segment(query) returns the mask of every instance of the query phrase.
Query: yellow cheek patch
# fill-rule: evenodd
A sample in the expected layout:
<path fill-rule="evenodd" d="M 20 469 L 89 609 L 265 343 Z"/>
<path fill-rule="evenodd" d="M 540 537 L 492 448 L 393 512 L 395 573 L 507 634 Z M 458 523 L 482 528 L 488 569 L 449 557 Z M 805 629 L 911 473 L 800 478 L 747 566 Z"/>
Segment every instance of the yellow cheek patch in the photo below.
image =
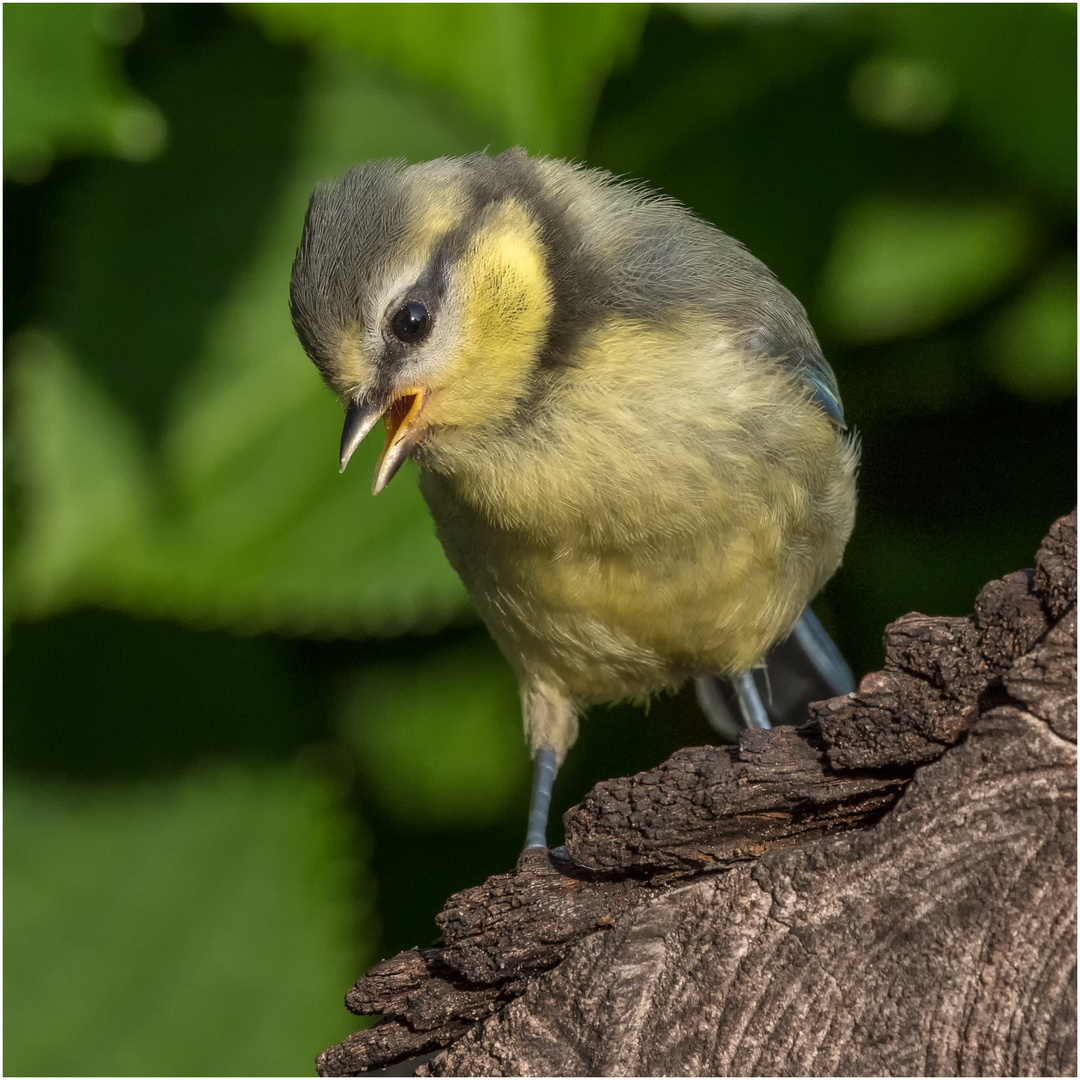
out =
<path fill-rule="evenodd" d="M 352 326 L 343 334 L 334 358 L 333 387 L 340 395 L 345 396 L 353 392 L 359 387 L 370 385 L 374 380 L 376 373 L 361 343 L 361 329 L 359 325 Z"/>
<path fill-rule="evenodd" d="M 519 202 L 507 201 L 491 209 L 488 220 L 479 228 L 458 266 L 454 286 L 464 313 L 459 341 L 445 373 L 437 403 L 433 401 L 432 423 L 462 425 L 481 423 L 509 415 L 526 390 L 529 376 L 545 338 L 552 307 L 551 288 L 536 227 Z"/>

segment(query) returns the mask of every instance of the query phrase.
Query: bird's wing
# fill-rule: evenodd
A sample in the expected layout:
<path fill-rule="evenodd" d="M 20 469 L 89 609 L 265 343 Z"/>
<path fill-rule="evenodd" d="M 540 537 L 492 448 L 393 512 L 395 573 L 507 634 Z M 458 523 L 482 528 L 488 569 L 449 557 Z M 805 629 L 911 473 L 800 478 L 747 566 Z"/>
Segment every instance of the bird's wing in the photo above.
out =
<path fill-rule="evenodd" d="M 821 353 L 807 357 L 801 357 L 792 364 L 795 370 L 805 383 L 810 391 L 812 399 L 821 405 L 835 425 L 840 429 L 847 428 L 835 375 Z"/>
<path fill-rule="evenodd" d="M 835 375 L 824 356 L 800 306 L 790 295 L 786 306 L 757 309 L 754 329 L 746 338 L 748 346 L 780 361 L 784 367 L 794 372 L 804 384 L 811 399 L 820 404 L 835 426 L 842 431 L 847 428 Z"/>

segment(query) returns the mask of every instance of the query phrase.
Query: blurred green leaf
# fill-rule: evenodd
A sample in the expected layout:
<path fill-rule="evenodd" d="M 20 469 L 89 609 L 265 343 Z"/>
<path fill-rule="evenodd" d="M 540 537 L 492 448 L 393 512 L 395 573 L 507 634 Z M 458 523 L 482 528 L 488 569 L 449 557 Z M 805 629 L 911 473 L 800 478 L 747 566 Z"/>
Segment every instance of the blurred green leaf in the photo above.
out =
<path fill-rule="evenodd" d="M 424 98 L 373 75 L 349 56 L 327 53 L 316 66 L 300 157 L 251 267 L 238 278 L 209 327 L 202 356 L 178 389 L 158 456 L 142 443 L 126 416 L 56 337 L 36 335 L 13 358 L 17 405 L 10 453 L 20 465 L 27 524 L 12 561 L 13 580 L 8 599 L 14 614 L 38 615 L 80 602 L 129 607 L 135 611 L 249 627 L 279 627 L 302 632 L 394 632 L 438 626 L 466 610 L 465 591 L 440 550 L 429 516 L 408 469 L 376 500 L 369 493 L 379 437 L 373 434 L 342 478 L 337 474 L 336 449 L 343 414 L 297 343 L 288 312 L 288 274 L 313 184 L 363 159 L 404 152 L 418 160 L 475 148 L 477 140 L 468 127 L 431 109 Z M 99 288 L 90 276 L 70 283 L 71 290 Z M 91 230 L 85 235 L 107 244 L 111 238 Z"/>
<path fill-rule="evenodd" d="M 1075 258 L 1053 264 L 1042 273 L 1023 296 L 1004 312 L 991 329 L 987 344 L 987 353 L 993 372 L 1003 384 L 1021 396 L 1036 399 L 1065 399 L 1075 395 L 1077 380 L 1077 279 Z"/>
<path fill-rule="evenodd" d="M 1015 273 L 1032 248 L 1033 228 L 1021 209 L 1006 203 L 925 203 L 876 198 L 853 204 L 842 219 L 824 275 L 822 305 L 836 335 L 848 341 L 862 343 L 887 340 L 929 331 L 983 303 Z"/>
<path fill-rule="evenodd" d="M 58 184 L 48 217 L 41 222 L 42 298 L 33 317 L 59 333 L 82 366 L 100 380 L 117 406 L 133 419 L 151 446 L 156 446 L 171 418 L 172 400 L 204 349 L 211 327 L 264 247 L 268 225 L 281 210 L 284 185 L 290 180 L 305 121 L 309 118 L 307 66 L 296 51 L 272 47 L 254 26 L 230 25 L 225 13 L 213 7 L 202 20 L 177 5 L 150 8 L 148 17 L 163 24 L 150 42 L 133 48 L 132 62 L 168 117 L 173 138 L 160 160 L 139 166 L 101 158 L 67 171 L 68 181 Z M 167 58 L 147 57 L 143 49 L 160 50 L 166 33 Z M 218 32 L 197 32 L 205 18 Z"/>
<path fill-rule="evenodd" d="M 70 355 L 56 336 L 43 331 L 24 331 L 9 347 L 9 387 L 18 406 L 13 409 L 7 439 L 7 464 L 26 494 L 20 540 L 15 556 L 8 563 L 6 597 L 11 611 L 42 611 L 120 587 L 133 568 L 145 561 L 151 514 L 151 484 L 142 447 L 133 426 Z"/>
<path fill-rule="evenodd" d="M 257 19 L 274 37 L 352 49 L 430 87 L 450 89 L 477 120 L 492 128 L 500 144 L 524 144 L 530 152 L 565 156 L 581 153 L 603 81 L 613 66 L 633 56 L 649 6 L 642 4 L 302 4 L 247 4 L 236 9 Z"/>
<path fill-rule="evenodd" d="M 154 785 L 76 788 L 5 778 L 5 1072 L 9 1075 L 310 1075 L 316 1053 L 356 1027 L 340 1005 L 341 993 L 365 960 L 355 954 L 354 885 L 348 826 L 332 789 L 298 768 L 253 771 L 232 768 Z"/>
<path fill-rule="evenodd" d="M 963 4 L 887 4 L 876 7 L 884 28 L 896 43 L 947 73 L 957 92 L 958 109 L 987 145 L 1019 173 L 1034 177 L 1072 203 L 1075 199 L 1077 146 L 1077 13 L 1076 4 L 981 4 L 974 8 Z"/>
<path fill-rule="evenodd" d="M 445 648 L 427 659 L 422 669 L 410 662 L 376 664 L 357 673 L 347 691 L 343 712 L 346 738 L 356 752 L 364 789 L 398 819 L 412 824 L 479 826 L 508 813 L 521 813 L 523 822 L 530 775 L 529 755 L 523 738 L 516 680 L 492 642 L 480 639 Z"/>
<path fill-rule="evenodd" d="M 785 2 L 755 3 L 730 3 L 686 2 L 669 5 L 692 23 L 706 27 L 730 25 L 747 25 L 755 28 L 785 23 L 818 24 L 837 28 L 850 20 L 850 5 L 842 4 Z"/>
<path fill-rule="evenodd" d="M 56 157 L 90 151 L 109 153 L 131 160 L 146 160 L 156 155 L 165 145 L 166 125 L 157 109 L 127 86 L 123 75 L 118 47 L 137 35 L 142 17 L 135 4 L 17 4 L 5 5 L 3 16 L 4 98 L 4 173 L 17 179 L 32 180 L 45 174 Z"/>
<path fill-rule="evenodd" d="M 931 131 L 943 122 L 952 108 L 954 92 L 950 82 L 939 68 L 924 61 L 888 55 L 879 55 L 871 57 L 859 66 L 852 79 L 850 94 L 852 107 L 857 115 L 873 125 L 914 135 Z"/>
<path fill-rule="evenodd" d="M 657 183 L 653 170 L 659 169 L 666 154 L 684 159 L 688 148 L 694 148 L 691 163 L 704 171 L 709 188 L 723 187 L 709 159 L 716 146 L 718 127 L 843 55 L 851 32 L 850 5 L 772 4 L 667 4 L 657 9 L 656 21 L 680 24 L 667 13 L 676 9 L 692 26 L 693 45 L 669 56 L 647 58 L 632 75 L 621 76 L 631 93 L 622 95 L 621 108 L 590 133 L 589 151 L 592 162 Z M 749 22 L 754 32 L 738 39 L 736 28 Z M 756 173 L 761 161 L 746 162 L 745 172 Z"/>

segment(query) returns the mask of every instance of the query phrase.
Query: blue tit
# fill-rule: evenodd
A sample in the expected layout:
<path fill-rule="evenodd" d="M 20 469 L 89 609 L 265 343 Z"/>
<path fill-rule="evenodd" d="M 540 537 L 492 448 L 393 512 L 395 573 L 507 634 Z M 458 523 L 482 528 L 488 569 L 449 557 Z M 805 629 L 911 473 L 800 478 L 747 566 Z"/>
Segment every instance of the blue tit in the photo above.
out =
<path fill-rule="evenodd" d="M 696 677 L 706 708 L 710 676 L 731 679 L 745 724 L 769 726 L 752 674 L 775 643 L 803 639 L 839 691 L 851 676 L 806 607 L 838 567 L 854 521 L 858 443 L 847 434 L 837 384 L 801 305 L 746 248 L 678 203 L 600 171 L 515 150 L 410 165 L 395 160 L 363 164 L 313 192 L 292 272 L 291 313 L 300 343 L 346 408 L 340 467 L 381 417 L 387 431 L 373 490 L 381 491 L 408 456 L 420 463 L 420 485 L 446 554 L 520 683 L 524 727 L 537 766 L 527 846 L 544 846 L 551 782 L 577 735 L 580 713 L 592 703 L 644 699 Z"/>

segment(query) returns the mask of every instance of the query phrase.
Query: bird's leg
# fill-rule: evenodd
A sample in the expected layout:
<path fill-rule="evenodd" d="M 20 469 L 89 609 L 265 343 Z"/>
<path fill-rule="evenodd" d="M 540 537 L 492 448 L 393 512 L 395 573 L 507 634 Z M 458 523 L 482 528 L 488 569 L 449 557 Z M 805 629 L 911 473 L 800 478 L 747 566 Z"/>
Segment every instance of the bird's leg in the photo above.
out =
<path fill-rule="evenodd" d="M 541 749 L 536 752 L 534 778 L 529 813 L 525 849 L 547 847 L 546 832 L 550 809 L 553 786 L 558 770 L 558 765 L 555 751 L 548 749 Z"/>
<path fill-rule="evenodd" d="M 754 680 L 752 672 L 746 672 L 732 678 L 732 683 L 736 693 L 740 709 L 745 725 L 749 728 L 768 729 L 772 726 L 770 722 L 763 702 Z"/>
<path fill-rule="evenodd" d="M 535 770 L 525 849 L 547 847 L 546 832 L 550 809 L 553 784 L 566 753 L 576 738 L 578 727 L 577 707 L 572 699 L 561 689 L 543 678 L 533 677 L 522 684 L 522 701 L 525 730 L 530 741 L 535 762 Z"/>
<path fill-rule="evenodd" d="M 855 681 L 852 673 L 839 650 L 811 609 L 806 607 L 791 634 L 805 656 L 835 697 L 855 691 Z"/>

